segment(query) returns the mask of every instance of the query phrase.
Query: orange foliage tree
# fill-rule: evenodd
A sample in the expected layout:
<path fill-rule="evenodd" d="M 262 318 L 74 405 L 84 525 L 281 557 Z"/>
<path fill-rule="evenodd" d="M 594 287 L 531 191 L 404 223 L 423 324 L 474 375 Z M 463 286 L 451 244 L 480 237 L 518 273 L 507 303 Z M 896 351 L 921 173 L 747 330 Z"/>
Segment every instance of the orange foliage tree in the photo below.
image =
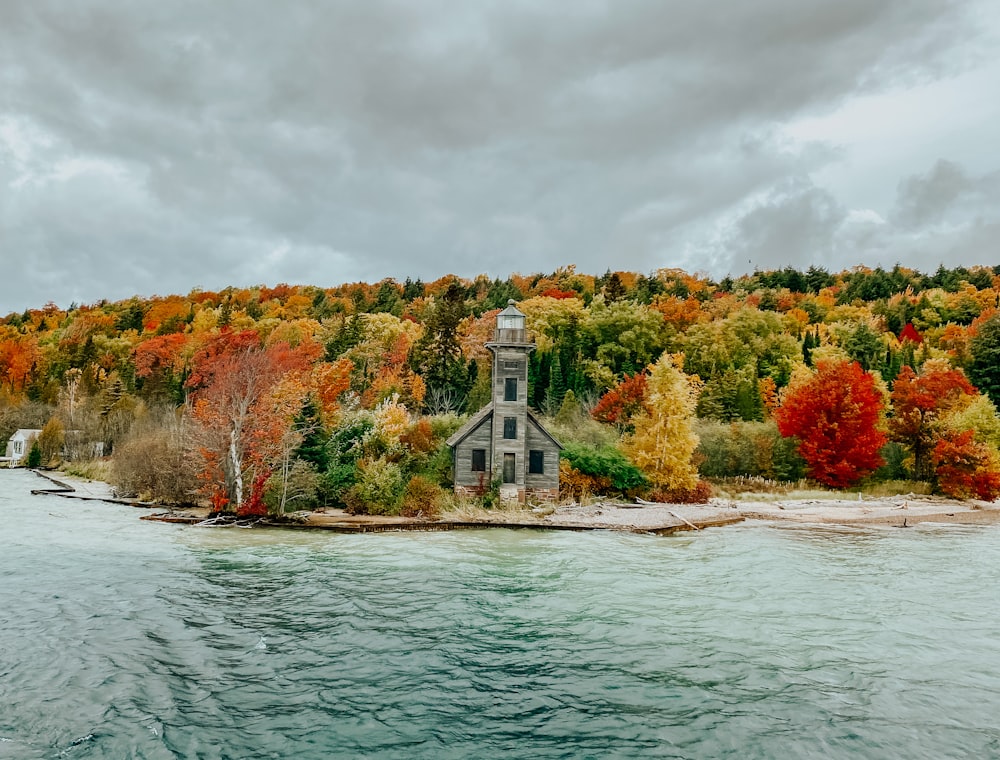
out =
<path fill-rule="evenodd" d="M 180 333 L 172 333 L 151 338 L 136 345 L 132 352 L 136 377 L 144 380 L 144 390 L 151 395 L 158 391 L 169 390 L 174 383 L 181 384 L 187 362 L 187 350 L 191 341 L 188 335 Z"/>
<path fill-rule="evenodd" d="M 23 390 L 37 364 L 40 357 L 36 337 L 17 335 L 0 341 L 0 377 L 12 394 Z"/>
<path fill-rule="evenodd" d="M 816 371 L 805 378 L 793 382 L 782 395 L 781 404 L 774 410 L 774 417 L 781 436 L 794 436 L 799 439 L 799 452 L 807 464 L 809 476 L 830 487 L 843 488 L 850 486 L 883 464 L 879 451 L 887 439 L 879 425 L 884 402 L 873 375 L 864 371 L 857 362 L 819 362 Z"/>
<path fill-rule="evenodd" d="M 674 295 L 661 295 L 656 297 L 651 306 L 663 314 L 664 321 L 678 329 L 683 330 L 698 322 L 707 321 L 708 315 L 701 308 L 701 302 L 691 295 L 684 299 Z"/>
<path fill-rule="evenodd" d="M 919 375 L 908 366 L 904 366 L 894 382 L 891 396 L 893 415 L 889 421 L 889 429 L 893 439 L 908 446 L 914 458 L 914 476 L 921 480 L 930 480 L 933 474 L 930 456 L 939 436 L 939 420 L 945 414 L 971 401 L 977 392 L 963 372 L 940 360 L 929 360 L 923 366 Z"/>
<path fill-rule="evenodd" d="M 1000 494 L 1000 458 L 994 448 L 985 443 L 974 441 L 974 430 L 960 432 L 948 431 L 938 439 L 931 454 L 931 461 L 934 466 L 939 490 L 950 496 L 964 499 L 974 497 L 989 501 L 995 500 Z"/>
<path fill-rule="evenodd" d="M 603 394 L 591 412 L 591 417 L 600 422 L 616 426 L 619 430 L 631 432 L 635 428 L 632 421 L 634 416 L 644 411 L 648 411 L 645 400 L 647 388 L 647 375 L 641 372 L 626 377 L 614 387 Z"/>
<path fill-rule="evenodd" d="M 229 508 L 239 514 L 263 510 L 260 492 L 274 461 L 280 457 L 283 434 L 299 410 L 308 386 L 297 378 L 308 370 L 308 355 L 280 342 L 263 348 L 256 333 L 249 331 L 241 333 L 223 332 L 201 349 L 195 357 L 188 385 L 192 391 L 192 414 L 198 425 L 199 449 L 204 459 L 202 478 L 210 492 L 215 509 Z"/>

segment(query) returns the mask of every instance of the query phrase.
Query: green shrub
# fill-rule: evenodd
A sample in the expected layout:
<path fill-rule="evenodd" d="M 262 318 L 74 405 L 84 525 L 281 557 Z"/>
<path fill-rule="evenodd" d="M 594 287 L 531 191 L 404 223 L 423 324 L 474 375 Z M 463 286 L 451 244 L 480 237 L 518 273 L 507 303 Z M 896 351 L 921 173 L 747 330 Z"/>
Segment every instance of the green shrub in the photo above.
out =
<path fill-rule="evenodd" d="M 561 452 L 560 457 L 568 462 L 572 468 L 586 475 L 598 478 L 606 478 L 610 483 L 611 488 L 624 496 L 629 492 L 644 487 L 647 482 L 642 472 L 618 449 L 612 446 L 591 446 L 586 444 L 576 443 L 567 445 Z"/>
<path fill-rule="evenodd" d="M 310 510 L 320 506 L 320 494 L 321 478 L 315 467 L 310 463 L 303 460 L 294 460 L 285 478 L 280 471 L 272 474 L 265 484 L 263 499 L 269 513 L 275 515 L 302 510 Z"/>
<path fill-rule="evenodd" d="M 872 482 L 878 482 L 908 479 L 911 475 L 906 463 L 910 457 L 906 447 L 897 442 L 888 442 L 879 452 L 885 462 L 885 464 L 873 473 L 868 480 Z"/>
<path fill-rule="evenodd" d="M 499 475 L 495 474 L 486 487 L 482 495 L 481 500 L 483 508 L 488 509 L 493 509 L 501 505 L 501 493 L 502 479 Z"/>
<path fill-rule="evenodd" d="M 42 458 L 42 452 L 37 440 L 33 441 L 26 459 L 26 466 L 33 469 L 41 466 Z"/>
<path fill-rule="evenodd" d="M 403 472 L 397 463 L 380 458 L 375 460 L 365 461 L 359 464 L 357 482 L 344 494 L 344 501 L 348 510 L 353 514 L 386 515 L 399 515 L 401 507 L 401 499 L 404 489 Z"/>
<path fill-rule="evenodd" d="M 700 419 L 695 428 L 700 440 L 696 455 L 699 462 L 699 473 L 704 477 L 720 478 L 746 476 L 785 481 L 793 481 L 801 478 L 804 470 L 804 464 L 797 452 L 797 443 L 794 439 L 781 437 L 773 421 L 725 423 Z"/>

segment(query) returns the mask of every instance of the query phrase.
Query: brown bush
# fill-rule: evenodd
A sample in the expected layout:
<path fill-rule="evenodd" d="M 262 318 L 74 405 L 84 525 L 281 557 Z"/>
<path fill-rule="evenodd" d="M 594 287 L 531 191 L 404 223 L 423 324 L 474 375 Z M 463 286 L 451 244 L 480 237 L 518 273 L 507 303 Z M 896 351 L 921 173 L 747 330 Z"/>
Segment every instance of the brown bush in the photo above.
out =
<path fill-rule="evenodd" d="M 440 508 L 444 493 L 443 489 L 423 477 L 418 475 L 411 478 L 405 489 L 402 501 L 401 514 L 407 517 L 421 517 L 429 519 L 437 519 L 440 513 Z"/>
<path fill-rule="evenodd" d="M 110 482 L 120 494 L 168 504 L 194 504 L 199 486 L 195 467 L 185 452 L 183 445 L 176 435 L 166 430 L 154 430 L 124 442 L 117 447 L 114 456 Z"/>
<path fill-rule="evenodd" d="M 679 489 L 669 490 L 657 489 L 651 492 L 650 500 L 661 503 L 688 504 L 699 504 L 708 502 L 712 495 L 711 485 L 705 481 L 699 480 L 693 489 Z"/>
<path fill-rule="evenodd" d="M 559 494 L 561 498 L 570 498 L 579 501 L 588 496 L 608 493 L 613 491 L 610 478 L 601 476 L 588 475 L 574 468 L 563 458 L 559 463 L 560 475 Z"/>

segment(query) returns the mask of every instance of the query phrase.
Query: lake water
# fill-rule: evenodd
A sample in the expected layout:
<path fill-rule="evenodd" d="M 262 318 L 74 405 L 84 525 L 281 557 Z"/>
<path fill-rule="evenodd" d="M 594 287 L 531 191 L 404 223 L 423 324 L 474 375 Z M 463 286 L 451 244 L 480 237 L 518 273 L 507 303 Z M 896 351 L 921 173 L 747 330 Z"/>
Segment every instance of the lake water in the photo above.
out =
<path fill-rule="evenodd" d="M 922 525 L 908 530 L 738 526 L 670 537 L 593 533 L 490 531 L 356 535 L 185 527 L 139 521 L 142 510 L 28 493 L 45 483 L 26 471 L 2 471 L 0 483 L 0 758 L 640 758 L 1000 758 L 1000 528 Z"/>

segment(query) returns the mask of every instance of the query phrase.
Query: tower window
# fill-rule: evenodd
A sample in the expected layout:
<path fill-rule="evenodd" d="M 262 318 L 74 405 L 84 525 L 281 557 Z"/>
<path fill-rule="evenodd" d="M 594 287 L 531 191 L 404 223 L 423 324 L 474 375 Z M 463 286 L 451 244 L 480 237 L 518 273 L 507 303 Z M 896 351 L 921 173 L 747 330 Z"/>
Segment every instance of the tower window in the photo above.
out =
<path fill-rule="evenodd" d="M 540 450 L 530 450 L 529 455 L 529 473 L 534 474 L 544 474 L 544 451 Z"/>
<path fill-rule="evenodd" d="M 472 449 L 472 459 L 471 470 L 474 472 L 485 472 L 486 468 L 485 463 L 485 456 L 486 452 L 485 449 Z"/>
<path fill-rule="evenodd" d="M 505 379 L 505 386 L 504 401 L 516 401 L 517 397 L 518 383 L 517 378 L 509 377 Z"/>
<path fill-rule="evenodd" d="M 517 417 L 504 417 L 503 439 L 517 439 Z"/>

